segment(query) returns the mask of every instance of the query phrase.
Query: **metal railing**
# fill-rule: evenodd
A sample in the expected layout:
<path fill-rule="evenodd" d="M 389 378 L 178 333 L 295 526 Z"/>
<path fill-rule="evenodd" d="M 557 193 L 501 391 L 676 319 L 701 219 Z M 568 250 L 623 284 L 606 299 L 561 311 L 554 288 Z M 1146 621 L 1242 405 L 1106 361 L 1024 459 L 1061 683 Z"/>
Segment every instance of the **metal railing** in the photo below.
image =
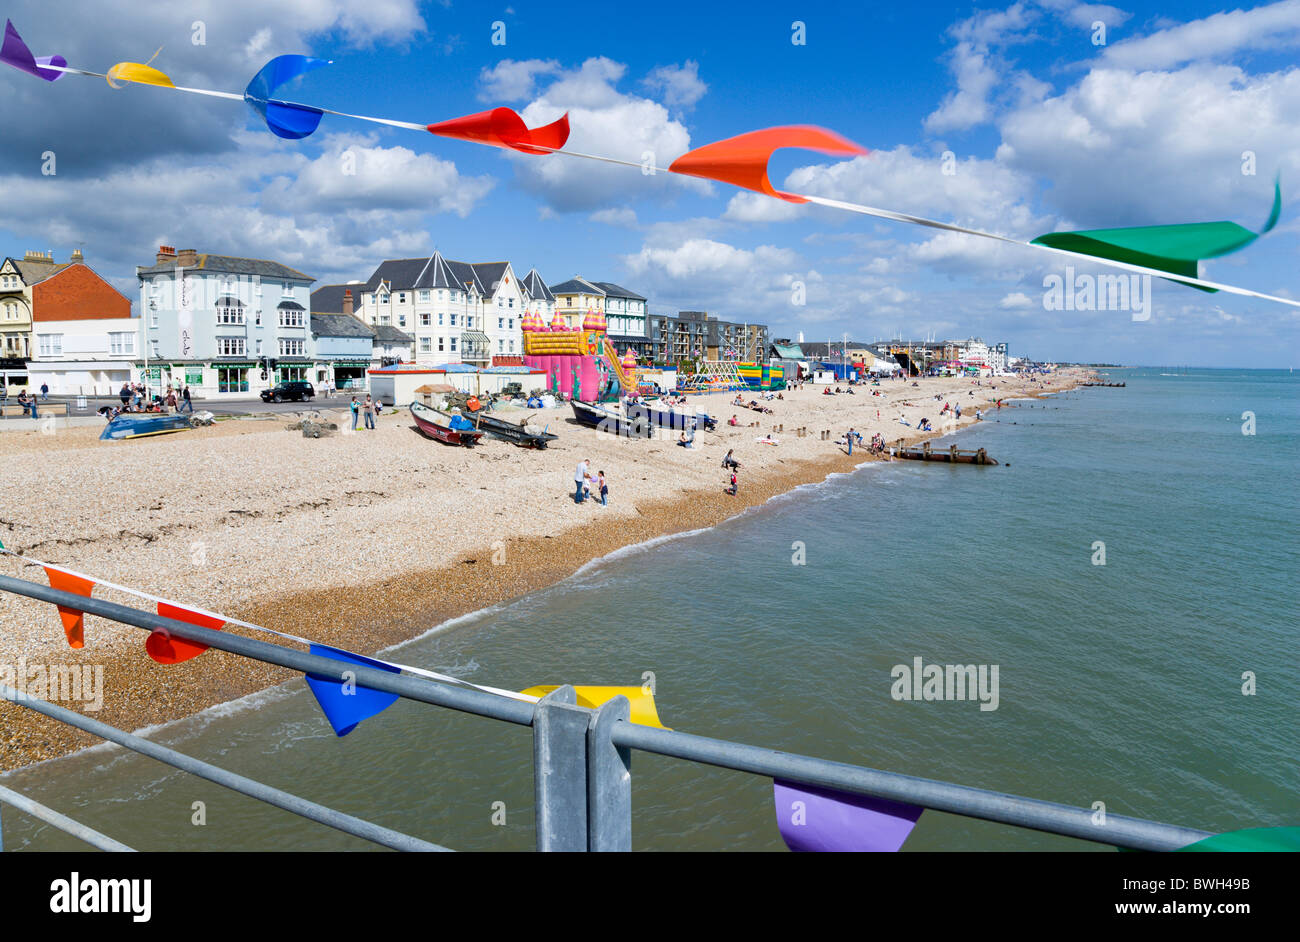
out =
<path fill-rule="evenodd" d="M 157 616 L 153 613 L 0 575 L 0 589 L 152 631 L 161 629 L 182 639 L 317 676 L 395 694 L 399 697 L 532 728 L 537 849 L 543 851 L 631 851 L 631 752 L 636 750 L 792 782 L 892 800 L 952 814 L 1136 850 L 1171 851 L 1211 836 L 1211 832 L 1108 813 L 1101 819 L 1092 810 L 794 754 L 682 732 L 631 724 L 628 699 L 620 696 L 595 709 L 577 706 L 574 688 L 563 686 L 535 703 L 341 661 Z M 350 834 L 401 850 L 443 850 L 447 848 L 362 820 L 230 772 L 69 710 L 0 686 L 0 697 L 251 797 Z M 128 850 L 95 832 L 8 790 L 0 790 L 0 800 L 106 849 Z"/>

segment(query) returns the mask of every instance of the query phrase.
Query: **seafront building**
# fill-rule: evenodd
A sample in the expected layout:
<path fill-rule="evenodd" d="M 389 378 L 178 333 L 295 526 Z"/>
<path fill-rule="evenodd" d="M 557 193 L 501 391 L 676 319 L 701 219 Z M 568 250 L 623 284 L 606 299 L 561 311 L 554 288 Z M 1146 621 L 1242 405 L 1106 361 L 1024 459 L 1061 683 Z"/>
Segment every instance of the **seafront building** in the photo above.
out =
<path fill-rule="evenodd" d="M 668 364 L 691 360 L 733 360 L 753 362 L 766 359 L 769 345 L 767 325 L 725 321 L 700 311 L 681 311 L 676 315 L 654 315 L 648 318 L 649 330 L 650 354 L 654 362 Z"/>
<path fill-rule="evenodd" d="M 550 286 L 549 290 L 555 298 L 555 311 L 565 329 L 572 330 L 580 329 L 588 313 L 605 313 L 606 293 L 602 287 L 579 276 L 576 276 L 566 281 Z"/>
<path fill-rule="evenodd" d="M 278 382 L 314 379 L 315 351 L 310 319 L 310 287 L 315 278 L 278 262 L 212 254 L 160 246 L 154 265 L 137 267 L 140 289 L 139 343 L 135 363 L 137 372 L 153 389 L 185 385 L 200 397 L 249 397 Z"/>
<path fill-rule="evenodd" d="M 479 366 L 491 366 L 494 357 L 522 357 L 521 319 L 526 305 L 524 291 L 509 262 L 469 263 L 447 260 L 437 251 L 427 258 L 385 260 L 359 289 L 359 316 L 372 328 L 391 327 L 414 336 L 414 362 L 426 365 L 464 363 Z"/>

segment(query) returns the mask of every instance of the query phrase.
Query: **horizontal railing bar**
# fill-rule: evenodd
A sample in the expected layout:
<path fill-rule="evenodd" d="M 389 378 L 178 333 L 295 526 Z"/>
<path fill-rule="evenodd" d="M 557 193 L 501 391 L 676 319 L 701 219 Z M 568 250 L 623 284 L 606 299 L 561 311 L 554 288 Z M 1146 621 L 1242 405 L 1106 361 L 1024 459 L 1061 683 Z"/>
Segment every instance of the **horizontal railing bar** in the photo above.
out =
<path fill-rule="evenodd" d="M 134 849 L 17 792 L 0 785 L 0 804 L 6 804 L 30 816 L 38 819 L 103 851 L 116 852 L 134 852 Z"/>
<path fill-rule="evenodd" d="M 1050 802 L 782 752 L 760 747 L 628 723 L 616 723 L 611 738 L 616 745 L 758 775 L 879 797 L 945 812 L 1139 850 L 1172 851 L 1210 836 L 1210 832 L 1106 813 L 1105 824 L 1095 824 L 1093 811 Z"/>
<path fill-rule="evenodd" d="M 108 601 L 66 592 L 0 574 L 0 589 L 149 630 L 162 629 L 173 635 L 211 647 L 318 676 L 354 683 L 360 686 L 395 694 L 401 697 L 527 726 L 532 724 L 533 705 L 481 691 L 394 673 L 295 650 L 222 631 L 205 628 Z"/>
<path fill-rule="evenodd" d="M 0 697 L 164 763 L 279 808 L 338 830 L 397 850 L 408 851 L 448 851 L 446 848 L 338 811 L 200 760 L 65 708 L 0 685 Z"/>

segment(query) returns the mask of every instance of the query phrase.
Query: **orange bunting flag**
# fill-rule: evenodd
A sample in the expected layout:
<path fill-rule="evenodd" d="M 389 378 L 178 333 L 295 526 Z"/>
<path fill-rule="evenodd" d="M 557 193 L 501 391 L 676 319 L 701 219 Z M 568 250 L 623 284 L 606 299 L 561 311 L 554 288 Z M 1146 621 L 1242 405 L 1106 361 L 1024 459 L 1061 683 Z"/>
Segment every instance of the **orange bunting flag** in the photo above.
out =
<path fill-rule="evenodd" d="M 797 203 L 808 202 L 801 196 L 776 190 L 768 179 L 767 168 L 772 153 L 781 148 L 800 148 L 838 156 L 855 156 L 867 154 L 867 150 L 835 133 L 815 126 L 798 125 L 775 127 L 746 133 L 694 149 L 676 159 L 669 167 L 669 171 L 728 183 L 774 197 Z"/>
<path fill-rule="evenodd" d="M 151 658 L 161 664 L 178 664 L 193 658 L 207 650 L 208 646 L 178 637 L 174 637 L 164 629 L 155 629 L 146 640 L 146 650 Z M 219 617 L 202 614 L 160 601 L 157 606 L 159 616 L 219 631 L 225 625 L 225 620 Z"/>
<path fill-rule="evenodd" d="M 76 576 L 61 570 L 46 566 L 45 569 L 51 588 L 90 597 L 95 583 L 91 580 Z M 57 605 L 69 646 L 74 649 L 84 648 L 84 612 L 73 608 Z"/>
<path fill-rule="evenodd" d="M 509 108 L 499 107 L 491 110 L 426 126 L 427 130 L 435 135 L 513 149 L 527 154 L 545 154 L 563 147 L 568 138 L 570 130 L 567 111 L 559 120 L 541 127 L 530 129 L 516 112 Z"/>

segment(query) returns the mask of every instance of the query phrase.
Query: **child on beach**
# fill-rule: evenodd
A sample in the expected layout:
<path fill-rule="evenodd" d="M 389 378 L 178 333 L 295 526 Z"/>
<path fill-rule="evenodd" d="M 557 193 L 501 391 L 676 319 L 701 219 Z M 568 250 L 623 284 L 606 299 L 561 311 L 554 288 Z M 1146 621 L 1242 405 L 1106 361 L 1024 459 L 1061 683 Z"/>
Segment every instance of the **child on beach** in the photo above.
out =
<path fill-rule="evenodd" d="M 602 506 L 607 506 L 608 487 L 604 472 L 602 470 L 598 472 L 597 484 L 600 497 L 600 502 Z"/>
<path fill-rule="evenodd" d="M 736 470 L 733 469 L 730 475 L 730 485 L 725 490 L 726 493 L 734 497 L 737 493 L 738 489 L 738 479 Z"/>
<path fill-rule="evenodd" d="M 359 405 L 357 397 L 353 396 L 350 403 L 350 407 L 352 418 L 352 425 L 351 427 L 353 431 L 357 430 L 357 426 L 359 414 Z"/>

